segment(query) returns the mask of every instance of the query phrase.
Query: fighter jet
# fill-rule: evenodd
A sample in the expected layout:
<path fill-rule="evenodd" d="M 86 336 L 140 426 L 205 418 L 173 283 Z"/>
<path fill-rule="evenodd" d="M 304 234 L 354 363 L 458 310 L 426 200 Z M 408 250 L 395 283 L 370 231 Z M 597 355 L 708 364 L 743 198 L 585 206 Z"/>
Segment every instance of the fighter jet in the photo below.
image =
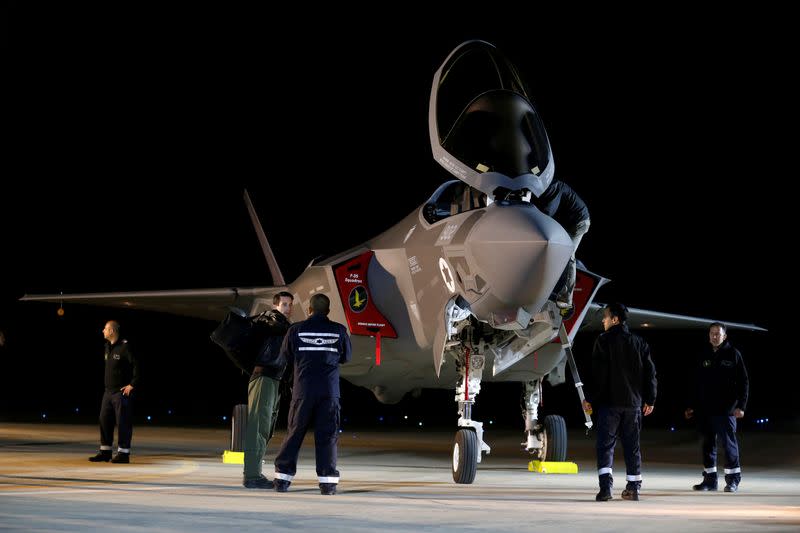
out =
<path fill-rule="evenodd" d="M 540 420 L 539 409 L 543 379 L 554 385 L 565 383 L 568 362 L 580 394 L 580 378 L 571 356 L 571 345 L 579 329 L 600 329 L 602 305 L 594 301 L 598 290 L 608 279 L 579 267 L 574 293 L 572 317 L 565 317 L 553 300 L 574 247 L 565 229 L 530 203 L 529 196 L 542 194 L 554 176 L 554 162 L 548 136 L 514 66 L 490 43 L 472 40 L 454 48 L 434 75 L 429 104 L 429 132 L 434 159 L 455 178 L 440 185 L 425 202 L 392 227 L 360 245 L 323 260 L 315 260 L 293 281 L 287 285 L 246 191 L 245 202 L 276 286 L 265 287 L 25 296 L 24 301 L 75 302 L 131 309 L 159 311 L 213 320 L 222 319 L 229 305 L 241 308 L 253 316 L 270 307 L 273 294 L 287 290 L 296 297 L 292 321 L 303 320 L 311 295 L 321 292 L 331 298 L 331 318 L 348 326 L 353 345 L 353 361 L 341 368 L 342 378 L 372 391 L 381 403 L 396 403 L 407 393 L 425 388 L 452 388 L 459 415 L 452 453 L 453 480 L 457 483 L 473 483 L 483 453 L 490 453 L 482 424 L 470 415 L 483 381 L 518 382 L 524 385 L 524 448 L 536 459 L 562 461 L 566 459 L 566 426 L 563 418 L 552 414 Z M 713 320 L 630 309 L 630 325 L 667 328 L 707 327 Z M 751 324 L 727 323 L 732 328 L 762 330 Z"/>

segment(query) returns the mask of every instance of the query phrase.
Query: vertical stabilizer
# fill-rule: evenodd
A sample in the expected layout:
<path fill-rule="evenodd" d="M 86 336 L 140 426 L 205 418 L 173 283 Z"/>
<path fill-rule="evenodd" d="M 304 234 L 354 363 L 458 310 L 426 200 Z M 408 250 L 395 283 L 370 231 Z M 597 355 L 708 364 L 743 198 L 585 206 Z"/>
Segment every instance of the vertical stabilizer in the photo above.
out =
<path fill-rule="evenodd" d="M 248 192 L 244 190 L 244 200 L 250 217 L 272 276 L 273 284 L 282 286 L 285 285 L 285 281 L 267 239 L 259 219 L 254 208 Z"/>

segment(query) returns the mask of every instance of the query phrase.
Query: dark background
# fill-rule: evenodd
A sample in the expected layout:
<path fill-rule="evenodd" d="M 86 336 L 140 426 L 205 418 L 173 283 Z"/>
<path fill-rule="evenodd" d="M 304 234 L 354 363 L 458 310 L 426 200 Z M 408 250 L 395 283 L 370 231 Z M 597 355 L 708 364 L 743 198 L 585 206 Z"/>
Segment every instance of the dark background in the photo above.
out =
<path fill-rule="evenodd" d="M 466 38 L 492 41 L 517 64 L 547 128 L 554 151 L 556 175 L 573 186 L 590 206 L 592 226 L 578 253 L 588 268 L 614 280 L 600 292 L 600 301 L 618 299 L 634 307 L 758 324 L 771 330 L 765 334 L 730 331 L 730 339 L 743 351 L 751 376 L 752 400 L 743 424 L 750 430 L 798 428 L 793 405 L 795 355 L 788 329 L 793 290 L 790 255 L 795 243 L 791 192 L 797 167 L 786 163 L 794 106 L 787 80 L 795 66 L 777 13 L 743 12 L 708 15 L 671 12 L 648 15 L 604 13 L 602 18 L 558 18 L 540 12 L 468 12 L 470 23 L 405 12 L 297 12 L 248 11 L 243 8 L 92 3 L 80 5 L 7 3 L 3 16 L 3 108 L 0 323 L 7 342 L 0 350 L 0 417 L 6 420 L 95 421 L 102 389 L 102 326 L 116 317 L 142 359 L 144 383 L 137 392 L 136 424 L 224 425 L 233 405 L 246 399 L 245 381 L 207 337 L 216 324 L 173 316 L 69 305 L 60 318 L 55 304 L 17 303 L 22 294 L 270 285 L 271 280 L 241 198 L 248 187 L 286 279 L 293 280 L 313 257 L 344 250 L 381 232 L 422 203 L 447 176 L 432 160 L 426 126 L 431 77 L 449 51 Z M 457 415 L 452 389 L 426 391 L 395 406 L 382 406 L 367 390 L 343 384 L 345 426 L 455 426 Z M 659 373 L 660 396 L 650 425 L 680 428 L 687 361 L 708 342 L 705 330 L 690 332 L 647 332 Z M 474 418 L 521 431 L 518 384 L 484 384 Z M 562 413 L 572 428 L 583 423 L 574 388 L 545 388 L 544 411 Z M 594 336 L 579 336 L 575 350 L 584 373 Z"/>

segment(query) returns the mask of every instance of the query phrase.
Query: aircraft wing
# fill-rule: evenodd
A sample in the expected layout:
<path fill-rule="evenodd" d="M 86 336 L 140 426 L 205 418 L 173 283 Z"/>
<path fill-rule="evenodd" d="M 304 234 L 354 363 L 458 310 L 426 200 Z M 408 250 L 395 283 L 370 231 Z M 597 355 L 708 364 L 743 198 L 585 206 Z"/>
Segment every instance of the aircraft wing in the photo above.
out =
<path fill-rule="evenodd" d="M 714 322 L 721 322 L 729 329 L 736 329 L 752 331 L 767 331 L 766 329 L 752 324 L 731 322 L 722 320 L 695 317 L 634 308 L 628 308 L 628 324 L 630 328 L 641 329 L 668 330 L 673 329 L 706 329 Z M 599 303 L 591 303 L 581 328 L 582 331 L 603 331 L 602 320 L 605 304 Z"/>
<path fill-rule="evenodd" d="M 227 310 L 227 306 L 236 306 L 249 312 L 254 301 L 260 298 L 265 299 L 271 304 L 272 295 L 282 290 L 287 290 L 287 287 L 277 287 L 241 288 L 224 288 L 123 292 L 28 295 L 22 296 L 21 301 L 36 301 L 60 303 L 67 302 L 128 309 L 154 311 L 211 320 L 222 320 Z"/>

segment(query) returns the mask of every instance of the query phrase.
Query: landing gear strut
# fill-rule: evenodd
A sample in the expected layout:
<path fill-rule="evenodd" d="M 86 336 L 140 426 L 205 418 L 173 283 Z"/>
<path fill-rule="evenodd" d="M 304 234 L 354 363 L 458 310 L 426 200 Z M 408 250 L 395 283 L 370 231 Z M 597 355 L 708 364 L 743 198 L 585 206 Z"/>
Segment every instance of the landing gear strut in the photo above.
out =
<path fill-rule="evenodd" d="M 524 449 L 540 461 L 565 461 L 567 449 L 567 436 L 565 420 L 559 415 L 549 415 L 544 418 L 543 424 L 538 423 L 538 408 L 541 398 L 541 380 L 534 380 L 525 383 L 525 391 L 523 396 L 525 428 L 527 438 L 526 442 L 522 443 Z"/>

